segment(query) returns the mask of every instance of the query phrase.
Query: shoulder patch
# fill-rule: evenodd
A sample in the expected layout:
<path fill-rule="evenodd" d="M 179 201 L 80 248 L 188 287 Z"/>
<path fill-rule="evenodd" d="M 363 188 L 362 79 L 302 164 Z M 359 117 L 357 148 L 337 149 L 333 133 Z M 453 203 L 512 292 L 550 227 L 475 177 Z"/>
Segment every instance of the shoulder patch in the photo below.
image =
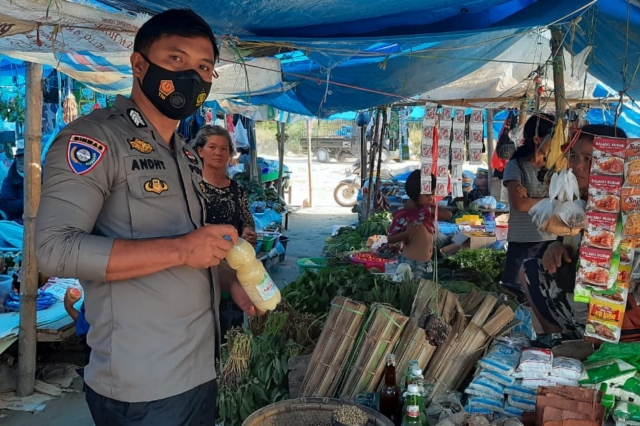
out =
<path fill-rule="evenodd" d="M 73 172 L 79 175 L 83 175 L 89 172 L 99 164 L 107 150 L 107 146 L 100 142 L 92 138 L 82 135 L 72 135 L 68 141 L 67 154 L 67 161 L 70 168 Z"/>
<path fill-rule="evenodd" d="M 185 156 L 186 156 L 190 163 L 198 165 L 198 161 L 195 155 L 189 150 L 187 148 L 183 148 L 183 152 Z"/>
<path fill-rule="evenodd" d="M 127 115 L 134 126 L 138 128 L 143 128 L 147 127 L 147 125 L 139 111 L 133 108 L 129 108 L 127 111 Z"/>
<path fill-rule="evenodd" d="M 148 154 L 154 151 L 154 147 L 149 143 L 138 138 L 131 138 L 133 139 L 128 139 L 128 142 L 130 146 L 130 149 L 135 150 L 143 154 Z"/>

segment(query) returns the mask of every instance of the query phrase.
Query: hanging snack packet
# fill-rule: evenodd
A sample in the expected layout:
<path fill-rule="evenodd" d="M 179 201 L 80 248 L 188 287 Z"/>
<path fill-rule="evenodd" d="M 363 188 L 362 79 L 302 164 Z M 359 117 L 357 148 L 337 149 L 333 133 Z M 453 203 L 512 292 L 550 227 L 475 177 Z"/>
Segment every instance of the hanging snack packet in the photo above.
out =
<path fill-rule="evenodd" d="M 585 336 L 594 338 L 608 342 L 617 343 L 620 338 L 622 323 L 625 309 L 624 305 L 602 300 L 592 295 L 589 307 L 587 322 L 585 329 Z"/>

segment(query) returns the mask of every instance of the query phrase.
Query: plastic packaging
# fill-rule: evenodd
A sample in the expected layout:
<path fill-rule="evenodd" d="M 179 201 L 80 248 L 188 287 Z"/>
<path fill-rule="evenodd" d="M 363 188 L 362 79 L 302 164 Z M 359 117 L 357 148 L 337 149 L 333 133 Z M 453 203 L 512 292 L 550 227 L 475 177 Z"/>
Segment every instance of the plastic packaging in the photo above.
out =
<path fill-rule="evenodd" d="M 562 378 L 575 381 L 579 380 L 582 374 L 583 370 L 583 366 L 581 361 L 576 359 L 565 357 L 558 357 L 554 358 L 551 372 L 550 376 Z"/>
<path fill-rule="evenodd" d="M 596 362 L 589 362 L 585 363 L 583 372 L 579 382 L 581 386 L 588 385 L 594 385 L 604 383 L 610 385 L 622 385 L 636 374 L 637 369 L 628 363 L 618 359 L 610 359 Z"/>
<path fill-rule="evenodd" d="M 248 296 L 257 309 L 261 311 L 266 311 L 275 309 L 281 299 L 280 291 L 267 272 L 261 262 L 256 259 L 254 248 L 246 241 L 239 237 L 237 244 L 227 253 L 226 260 L 230 267 L 236 270 L 237 277 Z"/>
<path fill-rule="evenodd" d="M 552 364 L 553 356 L 551 351 L 547 349 L 529 348 L 523 349 L 521 359 L 516 371 L 520 372 L 531 371 L 543 373 L 550 373 L 552 369 Z"/>
<path fill-rule="evenodd" d="M 632 404 L 625 402 L 617 402 L 614 409 L 614 414 L 615 418 L 619 421 L 621 420 L 626 422 L 630 421 L 635 422 L 640 422 L 640 405 Z"/>
<path fill-rule="evenodd" d="M 473 396 L 468 399 L 468 404 L 469 408 L 482 409 L 491 411 L 496 412 L 502 412 L 504 405 L 503 398 L 498 398 Z"/>
<path fill-rule="evenodd" d="M 485 396 L 497 399 L 501 399 L 504 394 L 504 386 L 495 382 L 491 381 L 480 375 L 473 380 L 464 392 L 470 395 L 481 396 Z"/>
<path fill-rule="evenodd" d="M 536 399 L 529 399 L 517 397 L 518 396 L 509 395 L 506 402 L 510 406 L 527 412 L 531 412 L 535 411 L 536 405 Z"/>
<path fill-rule="evenodd" d="M 486 380 L 489 380 L 501 385 L 506 386 L 510 385 L 515 384 L 517 378 L 512 375 L 505 375 L 494 371 L 488 370 L 482 370 L 478 376 Z"/>
<path fill-rule="evenodd" d="M 555 202 L 548 198 L 544 198 L 536 203 L 528 212 L 532 219 L 532 223 L 540 230 L 545 230 L 551 219 L 555 206 Z"/>
<path fill-rule="evenodd" d="M 504 375 L 510 375 L 515 371 L 521 356 L 521 352 L 517 347 L 511 346 L 501 342 L 496 342 L 491 348 L 487 354 L 477 363 L 484 369 L 497 372 Z"/>
<path fill-rule="evenodd" d="M 516 384 L 505 387 L 505 394 L 509 395 L 513 395 L 521 398 L 530 399 L 535 399 L 537 395 L 537 390 L 529 387 L 522 386 L 522 379 L 516 380 Z"/>

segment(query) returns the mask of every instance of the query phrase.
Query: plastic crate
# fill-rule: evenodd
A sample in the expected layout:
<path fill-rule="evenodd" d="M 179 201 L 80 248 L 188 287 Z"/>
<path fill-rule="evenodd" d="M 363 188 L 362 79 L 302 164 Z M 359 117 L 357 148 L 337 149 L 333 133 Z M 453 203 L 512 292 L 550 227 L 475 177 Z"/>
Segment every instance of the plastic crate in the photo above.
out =
<path fill-rule="evenodd" d="M 262 243 L 261 247 L 261 251 L 266 252 L 268 252 L 272 250 L 274 246 L 276 240 L 276 236 L 268 236 L 264 235 L 259 237 L 258 236 L 258 241 Z"/>
<path fill-rule="evenodd" d="M 327 259 L 323 257 L 316 257 L 314 258 L 301 258 L 296 262 L 299 268 L 300 274 L 303 274 L 306 269 L 316 274 L 319 270 L 327 267 Z M 314 263 L 305 263 L 309 261 Z"/>
<path fill-rule="evenodd" d="M 368 270 L 375 268 L 380 272 L 384 272 L 386 267 L 386 263 L 385 259 L 380 258 L 379 260 L 371 261 L 362 260 L 355 257 L 351 254 L 350 259 L 352 263 L 357 265 L 359 264 L 364 266 Z"/>

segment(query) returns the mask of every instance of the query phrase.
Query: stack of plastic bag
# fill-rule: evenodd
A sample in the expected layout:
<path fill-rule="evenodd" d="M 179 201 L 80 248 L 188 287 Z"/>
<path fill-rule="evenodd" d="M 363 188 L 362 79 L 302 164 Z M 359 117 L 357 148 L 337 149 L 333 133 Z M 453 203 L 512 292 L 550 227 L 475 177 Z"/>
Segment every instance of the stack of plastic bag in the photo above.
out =
<path fill-rule="evenodd" d="M 504 412 L 505 398 L 505 388 L 516 383 L 513 375 L 520 361 L 522 347 L 528 344 L 528 339 L 518 338 L 504 338 L 496 341 L 489 351 L 478 363 L 479 368 L 473 380 L 465 391 L 469 397 L 467 402 L 466 411 L 471 414 L 482 414 L 487 415 Z"/>
<path fill-rule="evenodd" d="M 563 236 L 577 235 L 587 224 L 585 208 L 586 206 L 580 198 L 580 194 L 577 179 L 571 170 L 565 170 L 558 173 L 554 173 L 551 178 L 549 190 L 549 198 L 542 199 L 529 210 L 529 214 L 532 218 L 532 223 L 540 230 L 554 235 Z"/>
<path fill-rule="evenodd" d="M 57 302 L 55 298 L 44 291 L 38 290 L 36 305 L 36 310 L 40 311 L 48 308 Z M 16 291 L 12 291 L 7 297 L 5 304 L 6 310 L 10 312 L 20 312 L 20 295 Z"/>

